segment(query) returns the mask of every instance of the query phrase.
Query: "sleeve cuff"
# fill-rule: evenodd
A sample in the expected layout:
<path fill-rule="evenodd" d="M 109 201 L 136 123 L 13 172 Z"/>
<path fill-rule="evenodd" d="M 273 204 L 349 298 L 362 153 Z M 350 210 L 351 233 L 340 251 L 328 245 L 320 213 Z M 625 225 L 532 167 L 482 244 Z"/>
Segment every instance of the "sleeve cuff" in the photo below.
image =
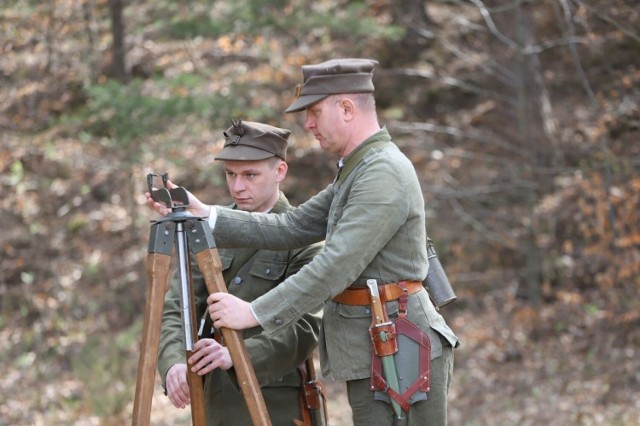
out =
<path fill-rule="evenodd" d="M 209 206 L 209 214 L 208 221 L 209 227 L 213 230 L 215 227 L 215 225 L 217 217 L 217 212 L 215 207 L 213 206 Z"/>
<path fill-rule="evenodd" d="M 261 325 L 258 317 L 255 312 L 252 304 L 248 305 L 250 306 L 251 313 L 256 321 Z"/>

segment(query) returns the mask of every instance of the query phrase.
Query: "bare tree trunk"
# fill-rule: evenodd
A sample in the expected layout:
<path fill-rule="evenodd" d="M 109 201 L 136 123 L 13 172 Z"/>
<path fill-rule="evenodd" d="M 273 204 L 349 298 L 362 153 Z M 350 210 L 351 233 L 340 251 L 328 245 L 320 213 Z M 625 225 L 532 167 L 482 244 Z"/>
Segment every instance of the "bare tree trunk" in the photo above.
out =
<path fill-rule="evenodd" d="M 126 68 L 125 35 L 125 28 L 123 16 L 124 2 L 126 0 L 109 0 L 109 5 L 111 16 L 113 42 L 112 47 L 112 64 L 111 62 L 113 76 L 123 83 L 129 82 L 129 75 Z"/>
<path fill-rule="evenodd" d="M 54 46 L 55 28 L 56 20 L 55 16 L 56 6 L 55 1 L 51 0 L 48 2 L 46 21 L 46 31 L 45 35 L 46 43 L 46 51 L 47 51 L 45 71 L 47 74 L 51 72 L 53 66 L 53 62 L 55 57 Z"/>
<path fill-rule="evenodd" d="M 86 34 L 87 36 L 88 46 L 86 50 L 89 63 L 90 73 L 92 82 L 96 78 L 99 73 L 99 62 L 100 64 L 99 56 L 96 45 L 96 33 L 97 33 L 94 13 L 95 5 L 95 0 L 85 0 L 82 5 L 82 11 Z"/>
<path fill-rule="evenodd" d="M 532 60 L 535 54 L 529 55 L 524 53 L 526 46 L 531 45 L 534 37 L 531 21 L 520 3 L 515 10 L 517 26 L 516 43 L 521 47 L 517 52 L 517 69 L 515 75 L 518 81 L 517 87 L 517 116 L 519 145 L 524 148 L 531 145 L 533 163 L 530 166 L 529 178 L 540 185 L 537 189 L 529 189 L 526 201 L 528 213 L 528 218 L 525 225 L 528 229 L 523 246 L 525 258 L 525 277 L 527 297 L 534 306 L 539 306 L 541 302 L 541 280 L 542 266 L 541 257 L 536 242 L 536 237 L 538 233 L 537 221 L 534 210 L 539 198 L 538 191 L 546 191 L 548 183 L 538 178 L 540 168 L 548 169 L 550 165 L 550 159 L 547 141 L 542 131 L 543 127 L 536 103 L 538 98 L 535 74 L 540 72 L 537 61 Z"/>
<path fill-rule="evenodd" d="M 431 41 L 431 37 L 432 33 L 431 28 L 433 24 L 428 15 L 426 7 L 427 2 L 423 0 L 403 0 L 398 2 L 393 2 L 391 8 L 392 18 L 394 23 L 405 28 L 405 34 L 398 44 L 399 48 L 395 53 L 395 63 L 397 64 L 400 58 L 408 62 L 414 61 L 428 46 Z"/>

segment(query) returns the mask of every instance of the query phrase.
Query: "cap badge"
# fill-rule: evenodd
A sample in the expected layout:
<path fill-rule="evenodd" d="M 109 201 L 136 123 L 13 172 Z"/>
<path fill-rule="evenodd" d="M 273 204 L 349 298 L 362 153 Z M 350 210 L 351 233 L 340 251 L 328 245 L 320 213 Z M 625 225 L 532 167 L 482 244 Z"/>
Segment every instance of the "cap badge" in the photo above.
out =
<path fill-rule="evenodd" d="M 234 128 L 234 133 L 238 135 L 243 136 L 245 132 L 244 126 L 243 128 L 242 125 L 242 120 L 240 120 L 232 119 L 232 124 Z"/>
<path fill-rule="evenodd" d="M 244 127 L 242 127 L 242 122 L 243 121 L 239 120 L 232 119 L 233 133 L 233 137 L 230 141 L 230 144 L 234 145 L 238 144 L 242 136 L 244 135 L 245 131 Z M 225 137 L 226 135 L 228 137 L 232 135 L 227 135 L 225 131 Z"/>

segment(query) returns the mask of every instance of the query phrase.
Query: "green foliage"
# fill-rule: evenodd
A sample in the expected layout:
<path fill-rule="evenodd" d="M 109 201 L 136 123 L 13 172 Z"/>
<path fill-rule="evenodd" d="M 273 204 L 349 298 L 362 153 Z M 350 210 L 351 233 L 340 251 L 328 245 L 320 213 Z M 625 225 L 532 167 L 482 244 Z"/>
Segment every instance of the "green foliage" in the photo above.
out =
<path fill-rule="evenodd" d="M 29 285 L 33 284 L 33 283 L 35 279 L 35 274 L 31 272 L 25 271 L 24 271 L 20 273 L 20 275 L 21 281 L 25 284 Z"/>
<path fill-rule="evenodd" d="M 87 88 L 88 101 L 84 108 L 72 114 L 62 116 L 60 121 L 63 125 L 75 127 L 80 140 L 86 144 L 97 142 L 119 154 L 121 168 L 126 168 L 139 161 L 150 148 L 157 156 L 173 147 L 181 146 L 183 133 L 189 130 L 187 123 L 204 127 L 220 127 L 226 124 L 224 120 L 230 116 L 248 115 L 260 119 L 271 112 L 262 106 L 252 109 L 245 104 L 246 100 L 235 94 L 240 91 L 233 83 L 225 88 L 229 91 L 223 95 L 214 93 L 202 93 L 202 87 L 207 85 L 205 77 L 195 74 L 180 74 L 170 79 L 160 78 L 148 81 L 134 80 L 127 84 L 111 80 Z M 165 136 L 153 146 L 140 142 L 161 134 Z M 15 176 L 19 177 L 20 169 L 16 167 Z"/>
<path fill-rule="evenodd" d="M 405 32 L 401 27 L 387 24 L 382 26 L 364 2 L 354 1 L 344 4 L 336 1 L 319 3 L 315 2 L 280 0 L 267 2 L 260 0 L 238 0 L 219 4 L 215 9 L 207 8 L 191 12 L 188 17 L 177 15 L 165 24 L 168 29 L 161 31 L 170 38 L 189 39 L 197 36 L 217 38 L 226 34 L 257 36 L 277 33 L 294 44 L 300 40 L 297 34 L 303 34 L 326 41 L 347 36 L 353 41 L 361 40 L 369 42 L 373 39 L 379 38 L 396 40 Z"/>
<path fill-rule="evenodd" d="M 109 79 L 105 84 L 88 87 L 89 100 L 84 113 L 83 121 L 87 123 L 84 130 L 91 135 L 106 137 L 125 143 L 137 138 L 148 135 L 162 132 L 173 122 L 171 118 L 177 118 L 189 114 L 206 114 L 209 109 L 207 100 L 197 97 L 172 94 L 170 90 L 176 87 L 168 82 L 166 89 L 167 97 L 157 97 L 145 94 L 143 90 L 143 81 L 135 80 L 127 85 Z M 166 83 L 160 80 L 160 84 Z"/>
<path fill-rule="evenodd" d="M 170 34 L 172 38 L 181 39 L 191 39 L 198 36 L 202 37 L 203 36 L 216 38 L 225 33 L 227 29 L 224 22 L 217 24 L 207 15 L 202 14 L 187 17 L 185 18 L 178 18 L 173 20 L 167 24 L 170 30 Z"/>
<path fill-rule="evenodd" d="M 341 5 L 337 5 L 325 14 L 305 14 L 304 10 L 301 11 L 301 17 L 306 15 L 305 22 L 306 28 L 324 28 L 328 30 L 336 36 L 343 37 L 348 37 L 353 40 L 359 37 L 366 37 L 368 44 L 373 39 L 382 39 L 397 40 L 404 34 L 404 29 L 400 26 L 389 24 L 382 25 L 377 21 L 376 17 L 371 15 L 368 6 L 362 2 L 350 2 L 344 7 Z"/>
<path fill-rule="evenodd" d="M 105 272 L 104 264 L 97 262 L 91 261 L 93 262 L 88 262 L 83 271 L 83 279 L 89 282 L 99 279 Z"/>
<path fill-rule="evenodd" d="M 76 123 L 81 126 L 80 139 L 89 143 L 93 137 L 105 138 L 120 146 L 126 146 L 132 141 L 140 138 L 163 133 L 173 125 L 182 124 L 186 117 L 213 123 L 222 122 L 222 117 L 251 113 L 252 117 L 260 117 L 269 112 L 265 107 L 248 108 L 240 96 L 235 96 L 240 90 L 233 84 L 229 84 L 227 95 L 219 95 L 214 93 L 202 94 L 200 89 L 206 84 L 205 77 L 195 74 L 182 74 L 170 79 L 159 78 L 152 81 L 133 80 L 127 85 L 114 80 L 109 80 L 102 84 L 87 87 L 88 101 L 86 107 L 74 115 L 66 115 L 60 120 L 65 123 Z"/>
<path fill-rule="evenodd" d="M 73 233 L 77 233 L 86 228 L 88 224 L 87 216 L 83 214 L 76 214 L 71 217 L 67 223 L 67 228 L 69 232 Z"/>
<path fill-rule="evenodd" d="M 595 315 L 599 313 L 601 311 L 600 310 L 596 305 L 592 304 L 586 304 L 584 307 L 585 313 L 588 315 Z"/>
<path fill-rule="evenodd" d="M 23 194 L 25 191 L 25 185 L 24 180 L 25 174 L 23 162 L 19 160 L 12 163 L 10 167 L 10 174 L 9 181 L 10 185 L 14 187 L 17 194 Z"/>

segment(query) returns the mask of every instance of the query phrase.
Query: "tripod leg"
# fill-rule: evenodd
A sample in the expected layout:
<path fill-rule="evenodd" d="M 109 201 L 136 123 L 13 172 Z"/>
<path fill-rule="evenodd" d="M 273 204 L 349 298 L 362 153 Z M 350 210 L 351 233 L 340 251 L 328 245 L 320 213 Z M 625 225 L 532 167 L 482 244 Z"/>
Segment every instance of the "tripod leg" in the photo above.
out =
<path fill-rule="evenodd" d="M 204 390 L 202 377 L 191 371 L 189 366 L 187 378 L 189 387 L 192 419 L 192 426 L 204 426 L 206 423 L 206 418 L 204 402 Z M 191 351 L 187 351 L 187 357 L 190 357 L 194 353 Z"/>
<path fill-rule="evenodd" d="M 149 253 L 147 257 L 147 271 L 148 279 L 147 284 L 145 313 L 137 376 L 136 388 L 132 421 L 132 426 L 149 426 L 159 345 L 160 329 L 162 320 L 163 302 L 168 281 L 171 257 L 167 255 L 155 253 Z"/>
<path fill-rule="evenodd" d="M 196 323 L 196 316 L 194 295 L 188 251 L 188 239 L 185 233 L 184 222 L 177 222 L 175 227 L 176 231 L 176 250 L 178 257 L 178 273 L 180 277 L 180 294 L 185 348 L 187 360 L 194 354 L 194 347 L 198 337 L 195 325 Z M 202 377 L 196 373 L 192 372 L 190 367 L 187 363 L 187 380 L 189 388 L 192 423 L 193 426 L 205 426 L 206 420 L 206 416 L 204 404 L 204 393 L 202 381 Z"/>
<path fill-rule="evenodd" d="M 236 330 L 222 328 L 221 331 L 230 353 L 238 379 L 239 384 L 249 411 L 253 424 L 263 426 L 271 424 L 265 403 L 243 340 L 241 333 Z M 204 279 L 209 293 L 218 292 L 228 292 L 222 274 L 222 265 L 216 248 L 209 248 L 195 253 L 195 257 Z"/>
<path fill-rule="evenodd" d="M 187 377 L 190 395 L 190 401 L 193 426 L 205 426 L 206 422 L 206 417 L 204 401 L 205 401 L 204 394 L 203 377 L 191 371 L 191 368 L 188 364 Z M 196 324 L 196 315 L 194 307 L 195 306 L 193 286 L 192 285 L 191 275 L 189 272 L 189 303 L 192 308 L 189 310 L 191 314 L 191 324 Z M 196 328 L 192 327 L 192 341 L 196 342 L 198 338 Z M 188 359 L 193 355 L 194 351 L 190 350 L 186 350 L 186 358 Z"/>

